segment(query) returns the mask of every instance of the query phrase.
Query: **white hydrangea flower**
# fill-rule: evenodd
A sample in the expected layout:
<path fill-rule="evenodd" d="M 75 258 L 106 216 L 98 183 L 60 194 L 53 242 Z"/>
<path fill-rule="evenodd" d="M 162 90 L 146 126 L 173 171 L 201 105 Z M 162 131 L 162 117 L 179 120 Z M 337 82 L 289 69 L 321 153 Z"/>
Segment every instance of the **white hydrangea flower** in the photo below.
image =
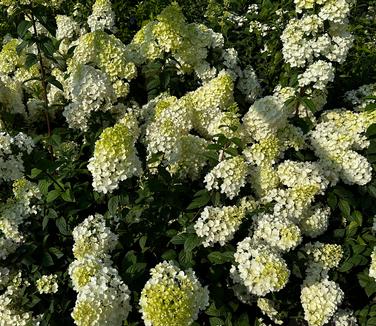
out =
<path fill-rule="evenodd" d="M 347 102 L 351 104 L 355 111 L 360 111 L 363 109 L 369 104 L 375 103 L 375 99 L 365 99 L 366 97 L 375 96 L 376 96 L 376 83 L 372 84 L 369 84 L 360 86 L 358 89 L 352 90 L 345 93 L 344 98 Z"/>
<path fill-rule="evenodd" d="M 58 278 L 56 274 L 51 274 L 49 275 L 44 275 L 36 281 L 36 283 L 37 289 L 40 294 L 46 293 L 47 294 L 52 293 L 56 293 L 58 290 L 58 284 L 57 282 Z"/>
<path fill-rule="evenodd" d="M 117 242 L 117 237 L 106 225 L 102 215 L 97 214 L 87 218 L 73 230 L 73 237 L 74 241 L 73 252 L 76 260 L 71 263 L 68 270 L 72 280 L 74 288 L 78 293 L 76 303 L 72 313 L 72 317 L 76 325 L 81 326 L 91 325 L 96 326 L 100 326 L 106 324 L 117 326 L 121 326 L 126 319 L 131 308 L 129 304 L 130 296 L 130 292 L 127 286 L 121 279 L 116 269 L 111 266 L 112 262 L 110 258 L 109 254 L 114 248 Z"/>
<path fill-rule="evenodd" d="M 30 203 L 34 199 L 40 199 L 41 195 L 37 186 L 23 178 L 20 178 L 13 182 L 13 190 L 14 198 L 11 198 L 5 203 L 0 206 L 0 230 L 2 234 L 0 237 L 0 258 L 4 259 L 18 247 L 24 240 L 23 234 L 20 232 L 19 227 L 29 216 L 37 213 L 38 207 Z"/>
<path fill-rule="evenodd" d="M 99 214 L 91 215 L 87 218 L 81 223 L 75 227 L 72 233 L 74 241 L 73 251 L 75 258 L 79 259 L 83 259 L 87 255 L 92 255 L 96 257 L 103 257 L 109 252 L 113 250 L 116 244 L 118 238 L 106 225 L 103 216 Z"/>
<path fill-rule="evenodd" d="M 238 81 L 236 86 L 245 97 L 247 103 L 251 103 L 255 101 L 257 97 L 261 94 L 261 86 L 257 78 L 257 76 L 252 66 L 249 65 L 244 68 Z"/>
<path fill-rule="evenodd" d="M 334 326 L 358 326 L 357 320 L 355 316 L 353 316 L 353 311 L 351 311 L 347 309 L 339 309 L 335 314 L 332 319 L 332 324 L 333 322 Z"/>
<path fill-rule="evenodd" d="M 233 238 L 234 234 L 238 229 L 243 220 L 246 215 L 247 210 L 251 210 L 251 206 L 255 207 L 255 203 L 253 205 L 248 202 L 248 206 L 246 210 L 244 206 L 232 206 L 216 207 L 208 206 L 204 208 L 199 219 L 196 222 L 194 226 L 196 233 L 199 237 L 203 238 L 203 247 L 213 246 L 217 242 L 222 246 L 227 242 Z"/>
<path fill-rule="evenodd" d="M 25 311 L 17 302 L 21 302 L 24 293 L 25 287 L 27 284 L 22 278 L 21 272 L 19 272 L 11 279 L 7 287 L 4 292 L 0 296 L 0 325 L 3 326 L 13 325 L 22 326 L 36 326 L 40 325 L 41 320 L 42 316 L 35 316 L 30 312 Z"/>
<path fill-rule="evenodd" d="M 329 180 L 325 177 L 325 173 L 322 168 L 320 164 L 316 162 L 295 162 L 290 160 L 286 160 L 277 166 L 277 170 L 278 176 L 282 184 L 286 186 L 291 188 L 296 186 L 317 185 L 320 187 L 321 193 L 325 191 L 329 184 Z"/>
<path fill-rule="evenodd" d="M 57 23 L 56 38 L 58 40 L 69 39 L 73 39 L 75 36 L 79 34 L 80 30 L 79 24 L 77 22 L 76 23 L 72 17 L 64 15 L 56 15 L 56 25 Z"/>
<path fill-rule="evenodd" d="M 121 279 L 116 269 L 105 266 L 97 272 L 83 288 L 79 291 L 74 309 L 73 308 L 72 316 L 76 325 L 81 326 L 90 325 L 95 326 L 108 325 L 121 326 L 126 319 L 131 309 L 129 302 L 130 298 L 130 292 L 127 286 Z"/>
<path fill-rule="evenodd" d="M 105 73 L 88 65 L 76 65 L 70 76 L 65 82 L 65 86 L 66 97 L 72 102 L 65 107 L 63 114 L 71 128 L 77 128 L 86 131 L 88 127 L 88 121 L 92 112 L 99 111 L 97 110 L 105 111 L 109 110 L 116 98 L 111 82 Z"/>
<path fill-rule="evenodd" d="M 292 188 L 282 189 L 284 188 L 273 189 L 265 196 L 262 199 L 263 202 L 275 202 L 273 209 L 274 215 L 280 216 L 288 219 L 295 223 L 299 223 L 306 215 L 310 208 L 313 201 L 315 197 L 320 191 L 319 185 L 315 184 L 308 184 L 306 185 L 299 185 Z"/>
<path fill-rule="evenodd" d="M 263 241 L 268 244 L 268 245 L 281 251 L 288 251 L 296 247 L 300 243 L 302 239 L 301 234 L 299 227 L 294 224 L 290 221 L 277 215 L 263 213 L 256 216 L 254 225 L 253 238 L 256 241 Z"/>
<path fill-rule="evenodd" d="M 34 143 L 32 139 L 25 134 L 21 132 L 16 135 L 12 137 L 11 135 L 6 132 L 0 131 L 0 180 L 7 181 L 12 181 L 22 177 L 24 172 L 24 167 L 23 156 L 25 153 L 30 154 L 34 147 Z"/>
<path fill-rule="evenodd" d="M 262 313 L 271 319 L 275 324 L 279 325 L 283 325 L 283 321 L 282 320 L 278 318 L 278 312 L 276 309 L 273 301 L 265 298 L 258 298 L 257 300 L 257 304 L 258 308 L 262 311 Z"/>
<path fill-rule="evenodd" d="M 316 237 L 324 233 L 327 229 L 329 223 L 330 211 L 330 207 L 322 207 L 316 204 L 311 210 L 307 212 L 306 216 L 304 217 L 299 225 L 301 229 L 303 234 L 308 236 L 312 238 Z"/>
<path fill-rule="evenodd" d="M 371 263 L 369 269 L 369 276 L 375 279 L 376 281 L 376 246 L 375 246 L 372 252 L 371 257 Z"/>
<path fill-rule="evenodd" d="M 280 129 L 284 127 L 287 123 L 288 112 L 281 101 L 277 97 L 273 96 L 267 96 L 255 101 L 243 118 L 243 125 L 246 132 L 253 138 L 257 141 L 261 140 L 268 136 L 273 135 Z"/>
<path fill-rule="evenodd" d="M 327 323 L 334 314 L 344 297 L 344 293 L 336 283 L 325 278 L 316 282 L 305 282 L 302 287 L 301 294 L 301 301 L 304 312 L 304 317 L 309 326 L 322 326 Z"/>
<path fill-rule="evenodd" d="M 341 246 L 336 244 L 326 244 L 319 242 L 309 243 L 304 246 L 305 251 L 313 263 L 318 264 L 320 268 L 329 270 L 333 268 L 338 267 L 343 255 L 343 251 Z"/>
<path fill-rule="evenodd" d="M 167 169 L 172 175 L 176 175 L 180 178 L 183 179 L 188 176 L 193 180 L 198 178 L 203 168 L 207 163 L 207 146 L 210 144 L 203 138 L 189 134 L 180 138 L 176 145 L 173 149 L 171 153 L 169 153 L 168 160 L 166 163 L 168 163 Z"/>
<path fill-rule="evenodd" d="M 351 1 L 347 0 L 326 0 L 318 15 L 324 20 L 328 20 L 335 23 L 343 23 L 349 15 L 351 7 Z"/>
<path fill-rule="evenodd" d="M 239 281 L 246 287 L 249 293 L 259 296 L 263 296 L 268 293 L 278 291 L 285 287 L 289 278 L 290 272 L 283 258 L 269 247 L 255 244 L 254 240 L 248 237 L 238 243 L 236 252 L 234 255 L 236 265 L 231 267 L 231 272 L 234 282 Z"/>
<path fill-rule="evenodd" d="M 368 116 L 355 113 L 349 111 L 333 110 L 322 116 L 322 122 L 316 125 L 315 129 L 309 133 L 309 139 L 316 155 L 320 158 L 320 164 L 324 171 L 329 171 L 328 177 L 334 185 L 340 177 L 345 183 L 363 185 L 371 181 L 372 175 L 372 167 L 365 157 L 354 151 L 365 148 L 370 144 L 364 134 L 371 120 Z"/>
<path fill-rule="evenodd" d="M 324 90 L 329 82 L 332 82 L 334 79 L 334 68 L 331 62 L 327 62 L 322 60 L 318 60 L 310 65 L 302 75 L 301 73 L 298 77 L 299 86 L 304 87 L 313 84 L 312 87 L 319 90 Z"/>
<path fill-rule="evenodd" d="M 205 177 L 204 181 L 206 184 L 206 189 L 210 190 L 215 189 L 220 189 L 221 193 L 223 193 L 231 199 L 238 195 L 241 188 L 245 185 L 247 176 L 249 172 L 248 164 L 245 161 L 243 156 L 237 156 L 232 158 L 222 161 L 215 166 Z M 222 181 L 221 185 L 219 185 L 219 179 L 223 180 Z"/>
<path fill-rule="evenodd" d="M 137 151 L 135 145 L 139 135 L 138 123 L 136 118 L 133 113 L 128 113 L 113 127 L 106 128 L 102 133 L 99 140 L 95 144 L 94 156 L 89 160 L 88 169 L 91 173 L 93 177 L 93 187 L 96 191 L 104 193 L 111 192 L 118 188 L 120 182 L 134 176 L 139 176 L 142 170 L 141 163 L 137 155 Z"/>
<path fill-rule="evenodd" d="M 209 299 L 209 295 L 207 287 L 202 287 L 194 272 L 190 269 L 186 271 L 182 271 L 173 264 L 165 261 L 160 263 L 150 270 L 151 277 L 145 285 L 141 293 L 140 302 L 139 301 L 143 320 L 146 326 L 158 325 L 162 326 L 175 325 L 190 325 L 193 321 L 197 319 L 199 312 L 207 307 Z"/>
<path fill-rule="evenodd" d="M 112 9 L 111 0 L 97 0 L 94 4 L 92 10 L 92 14 L 88 18 L 88 24 L 91 30 L 91 31 L 102 30 L 106 29 L 114 32 L 116 31 L 115 24 L 115 14 Z"/>

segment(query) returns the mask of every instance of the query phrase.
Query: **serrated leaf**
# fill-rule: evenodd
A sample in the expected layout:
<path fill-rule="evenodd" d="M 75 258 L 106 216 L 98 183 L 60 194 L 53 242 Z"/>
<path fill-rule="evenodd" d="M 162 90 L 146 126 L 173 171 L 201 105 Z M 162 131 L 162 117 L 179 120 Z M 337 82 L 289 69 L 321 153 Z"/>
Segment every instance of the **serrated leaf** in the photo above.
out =
<path fill-rule="evenodd" d="M 147 264 L 142 262 L 138 262 L 134 264 L 127 268 L 126 273 L 131 274 L 135 274 L 142 273 L 145 269 L 147 265 Z"/>
<path fill-rule="evenodd" d="M 69 188 L 65 190 L 66 191 L 62 193 L 61 196 L 62 199 L 67 202 L 73 202 L 75 201 L 71 191 Z"/>
<path fill-rule="evenodd" d="M 110 198 L 108 202 L 108 208 L 109 212 L 111 215 L 115 215 L 117 214 L 117 210 L 119 205 L 119 198 L 118 196 L 114 196 Z"/>
<path fill-rule="evenodd" d="M 33 168 L 31 171 L 31 178 L 35 178 L 43 171 L 37 168 Z"/>
<path fill-rule="evenodd" d="M 47 195 L 49 186 L 52 184 L 52 181 L 44 179 L 45 180 L 40 180 L 38 184 L 38 187 L 41 193 L 46 196 Z"/>

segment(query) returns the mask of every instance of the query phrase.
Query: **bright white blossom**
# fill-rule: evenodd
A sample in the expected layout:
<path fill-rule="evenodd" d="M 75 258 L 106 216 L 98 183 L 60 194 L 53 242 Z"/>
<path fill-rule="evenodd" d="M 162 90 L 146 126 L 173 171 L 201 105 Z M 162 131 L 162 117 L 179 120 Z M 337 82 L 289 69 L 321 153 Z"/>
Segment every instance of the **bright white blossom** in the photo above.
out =
<path fill-rule="evenodd" d="M 243 157 L 241 156 L 237 156 L 226 160 L 222 161 L 211 170 L 205 177 L 204 181 L 206 184 L 206 189 L 210 190 L 215 189 L 219 190 L 231 199 L 238 195 L 241 188 L 246 184 L 246 178 L 248 174 L 248 166 Z M 219 180 L 223 180 L 220 184 Z"/>
<path fill-rule="evenodd" d="M 267 293 L 279 291 L 286 286 L 290 273 L 286 263 L 278 253 L 266 246 L 257 245 L 253 239 L 248 237 L 238 243 L 236 253 L 234 254 L 235 264 L 231 268 L 231 272 L 234 282 L 240 282 L 246 287 L 248 292 L 255 295 L 262 296 L 266 295 Z"/>

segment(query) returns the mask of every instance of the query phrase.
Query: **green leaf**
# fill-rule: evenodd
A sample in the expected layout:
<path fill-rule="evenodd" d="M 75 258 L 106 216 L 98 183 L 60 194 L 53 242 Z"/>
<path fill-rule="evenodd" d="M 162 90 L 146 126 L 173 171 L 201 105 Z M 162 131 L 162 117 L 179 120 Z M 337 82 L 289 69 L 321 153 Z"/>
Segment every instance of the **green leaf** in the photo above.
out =
<path fill-rule="evenodd" d="M 64 235 L 70 235 L 70 234 L 67 230 L 67 226 L 65 218 L 61 216 L 62 217 L 57 218 L 55 222 L 56 226 L 59 230 L 60 233 Z"/>
<path fill-rule="evenodd" d="M 338 200 L 337 201 L 337 196 L 332 192 L 330 192 L 327 197 L 327 202 L 330 208 L 333 210 L 336 208 Z"/>
<path fill-rule="evenodd" d="M 369 126 L 366 132 L 366 136 L 369 138 L 371 138 L 376 137 L 376 124 L 373 124 Z"/>
<path fill-rule="evenodd" d="M 184 243 L 184 250 L 188 251 L 192 251 L 195 248 L 201 244 L 201 241 L 199 237 L 195 234 L 189 234 L 189 235 L 186 239 Z"/>
<path fill-rule="evenodd" d="M 214 264 L 222 264 L 230 262 L 232 262 L 234 258 L 233 257 L 234 253 L 230 251 L 222 252 L 224 253 L 217 251 L 213 251 L 215 252 L 211 252 L 208 256 L 209 261 Z"/>
<path fill-rule="evenodd" d="M 47 252 L 43 252 L 42 257 L 42 265 L 46 267 L 51 266 L 55 265 L 54 264 L 54 262 L 52 256 Z"/>
<path fill-rule="evenodd" d="M 33 22 L 24 20 L 17 26 L 17 33 L 21 39 L 22 38 L 23 38 L 27 32 L 30 27 L 32 26 L 32 23 Z"/>
<path fill-rule="evenodd" d="M 207 190 L 203 190 L 195 194 L 195 197 L 193 201 L 188 205 L 187 210 L 189 210 L 199 208 L 205 206 L 206 206 L 210 199 L 210 194 Z"/>
<path fill-rule="evenodd" d="M 224 323 L 220 318 L 216 317 L 212 317 L 209 319 L 210 325 L 211 326 L 223 326 L 224 324 Z"/>
<path fill-rule="evenodd" d="M 139 244 L 141 249 L 142 249 L 142 252 L 145 252 L 147 248 L 146 246 L 145 248 L 147 239 L 148 238 L 147 235 L 143 235 L 139 240 Z"/>
<path fill-rule="evenodd" d="M 42 223 L 42 228 L 44 231 L 48 223 L 49 219 L 50 218 L 46 215 L 47 216 L 44 216 Z"/>
<path fill-rule="evenodd" d="M 118 196 L 114 196 L 110 198 L 108 202 L 108 209 L 110 214 L 114 216 L 117 214 L 117 210 L 119 205 L 119 198 Z"/>
<path fill-rule="evenodd" d="M 147 265 L 147 264 L 142 262 L 138 262 L 134 264 L 127 268 L 126 273 L 131 274 L 136 274 L 143 273 Z"/>
<path fill-rule="evenodd" d="M 246 326 L 250 325 L 249 318 L 247 313 L 243 313 L 239 318 L 239 319 L 236 320 L 235 325 L 236 326 Z"/>
<path fill-rule="evenodd" d="M 175 260 L 177 256 L 177 253 L 172 249 L 170 249 L 166 251 L 160 256 L 165 260 Z"/>
<path fill-rule="evenodd" d="M 304 98 L 301 98 L 301 103 L 308 109 L 313 113 L 317 112 L 317 110 L 313 101 L 310 99 L 306 97 L 302 97 Z"/>
<path fill-rule="evenodd" d="M 55 247 L 51 247 L 50 249 L 49 247 L 49 252 L 56 256 L 58 259 L 64 256 L 64 253 L 59 249 Z"/>
<path fill-rule="evenodd" d="M 41 170 L 37 168 L 33 168 L 31 171 L 31 178 L 35 178 L 42 173 L 42 170 Z"/>
<path fill-rule="evenodd" d="M 351 209 L 349 204 L 346 200 L 342 199 L 340 199 L 338 205 L 342 213 L 343 213 L 345 217 L 349 217 L 351 212 Z"/>
<path fill-rule="evenodd" d="M 32 53 L 27 53 L 26 56 L 25 63 L 25 67 L 28 69 L 34 65 L 38 62 L 38 59 L 36 55 Z"/>
<path fill-rule="evenodd" d="M 75 200 L 72 194 L 71 189 L 67 188 L 69 189 L 64 190 L 66 191 L 62 193 L 61 196 L 62 199 L 67 202 L 74 202 Z"/>
<path fill-rule="evenodd" d="M 176 245 L 180 245 L 184 244 L 188 235 L 187 233 L 181 233 L 176 235 L 169 241 L 172 243 Z"/>
<path fill-rule="evenodd" d="M 42 194 L 42 195 L 46 196 L 47 195 L 49 186 L 53 183 L 51 182 L 53 181 L 44 179 L 39 181 L 38 186 L 39 189 Z"/>
<path fill-rule="evenodd" d="M 62 91 L 64 91 L 63 85 L 53 76 L 51 75 L 45 80 L 49 83 L 53 85 Z"/>
<path fill-rule="evenodd" d="M 62 192 L 61 191 L 60 189 L 55 189 L 48 192 L 46 200 L 48 204 L 49 203 L 52 202 L 60 196 Z"/>

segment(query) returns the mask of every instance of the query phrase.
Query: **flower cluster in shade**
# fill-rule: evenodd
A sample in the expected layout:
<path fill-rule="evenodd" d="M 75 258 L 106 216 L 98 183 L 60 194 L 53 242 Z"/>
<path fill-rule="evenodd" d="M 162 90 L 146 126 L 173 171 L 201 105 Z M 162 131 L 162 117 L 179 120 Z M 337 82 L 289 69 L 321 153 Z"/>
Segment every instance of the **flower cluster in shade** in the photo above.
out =
<path fill-rule="evenodd" d="M 163 261 L 150 270 L 151 277 L 147 282 L 142 290 L 139 302 L 143 320 L 146 326 L 189 325 L 198 318 L 199 312 L 207 307 L 209 302 L 209 293 L 207 288 L 202 286 L 194 273 L 191 269 L 184 271 L 180 270 L 177 266 L 170 262 Z"/>
<path fill-rule="evenodd" d="M 0 181 L 12 181 L 22 177 L 24 173 L 24 163 L 23 158 L 24 154 L 30 154 L 34 147 L 34 143 L 32 139 L 25 134 L 21 132 L 13 136 L 6 132 L 0 130 Z"/>
<path fill-rule="evenodd" d="M 37 289 L 40 294 L 47 294 L 56 293 L 58 290 L 58 276 L 55 274 L 51 274 L 49 275 L 44 275 L 36 281 L 36 283 Z"/>
<path fill-rule="evenodd" d="M 38 207 L 34 200 L 40 199 L 41 195 L 37 186 L 24 178 L 20 178 L 13 182 L 13 196 L 9 198 L 5 203 L 0 204 L 0 229 L 1 233 L 0 238 L 0 259 L 5 259 L 10 254 L 14 252 L 24 241 L 25 237 L 20 230 L 20 226 L 31 216 L 37 214 L 38 210 Z"/>
<path fill-rule="evenodd" d="M 112 263 L 110 255 L 111 251 L 115 248 L 117 241 L 117 236 L 106 226 L 105 221 L 102 215 L 96 214 L 87 218 L 73 230 L 73 237 L 74 241 L 73 252 L 75 259 L 69 266 L 69 274 L 72 280 L 73 287 L 78 294 L 76 302 L 72 313 L 72 317 L 76 325 L 81 326 L 88 326 L 110 324 L 110 325 L 119 326 L 125 321 L 131 308 L 129 304 L 130 296 L 130 292 L 126 284 L 122 281 L 116 268 L 112 267 Z"/>
<path fill-rule="evenodd" d="M 0 296 L 0 324 L 6 326 L 10 325 L 29 326 L 36 326 L 40 325 L 43 315 L 33 316 L 32 312 L 26 311 L 21 308 L 25 290 L 30 284 L 22 278 L 22 272 L 11 272 L 7 269 L 0 269 L 1 283 L 0 288 L 5 287 L 5 289 Z"/>

